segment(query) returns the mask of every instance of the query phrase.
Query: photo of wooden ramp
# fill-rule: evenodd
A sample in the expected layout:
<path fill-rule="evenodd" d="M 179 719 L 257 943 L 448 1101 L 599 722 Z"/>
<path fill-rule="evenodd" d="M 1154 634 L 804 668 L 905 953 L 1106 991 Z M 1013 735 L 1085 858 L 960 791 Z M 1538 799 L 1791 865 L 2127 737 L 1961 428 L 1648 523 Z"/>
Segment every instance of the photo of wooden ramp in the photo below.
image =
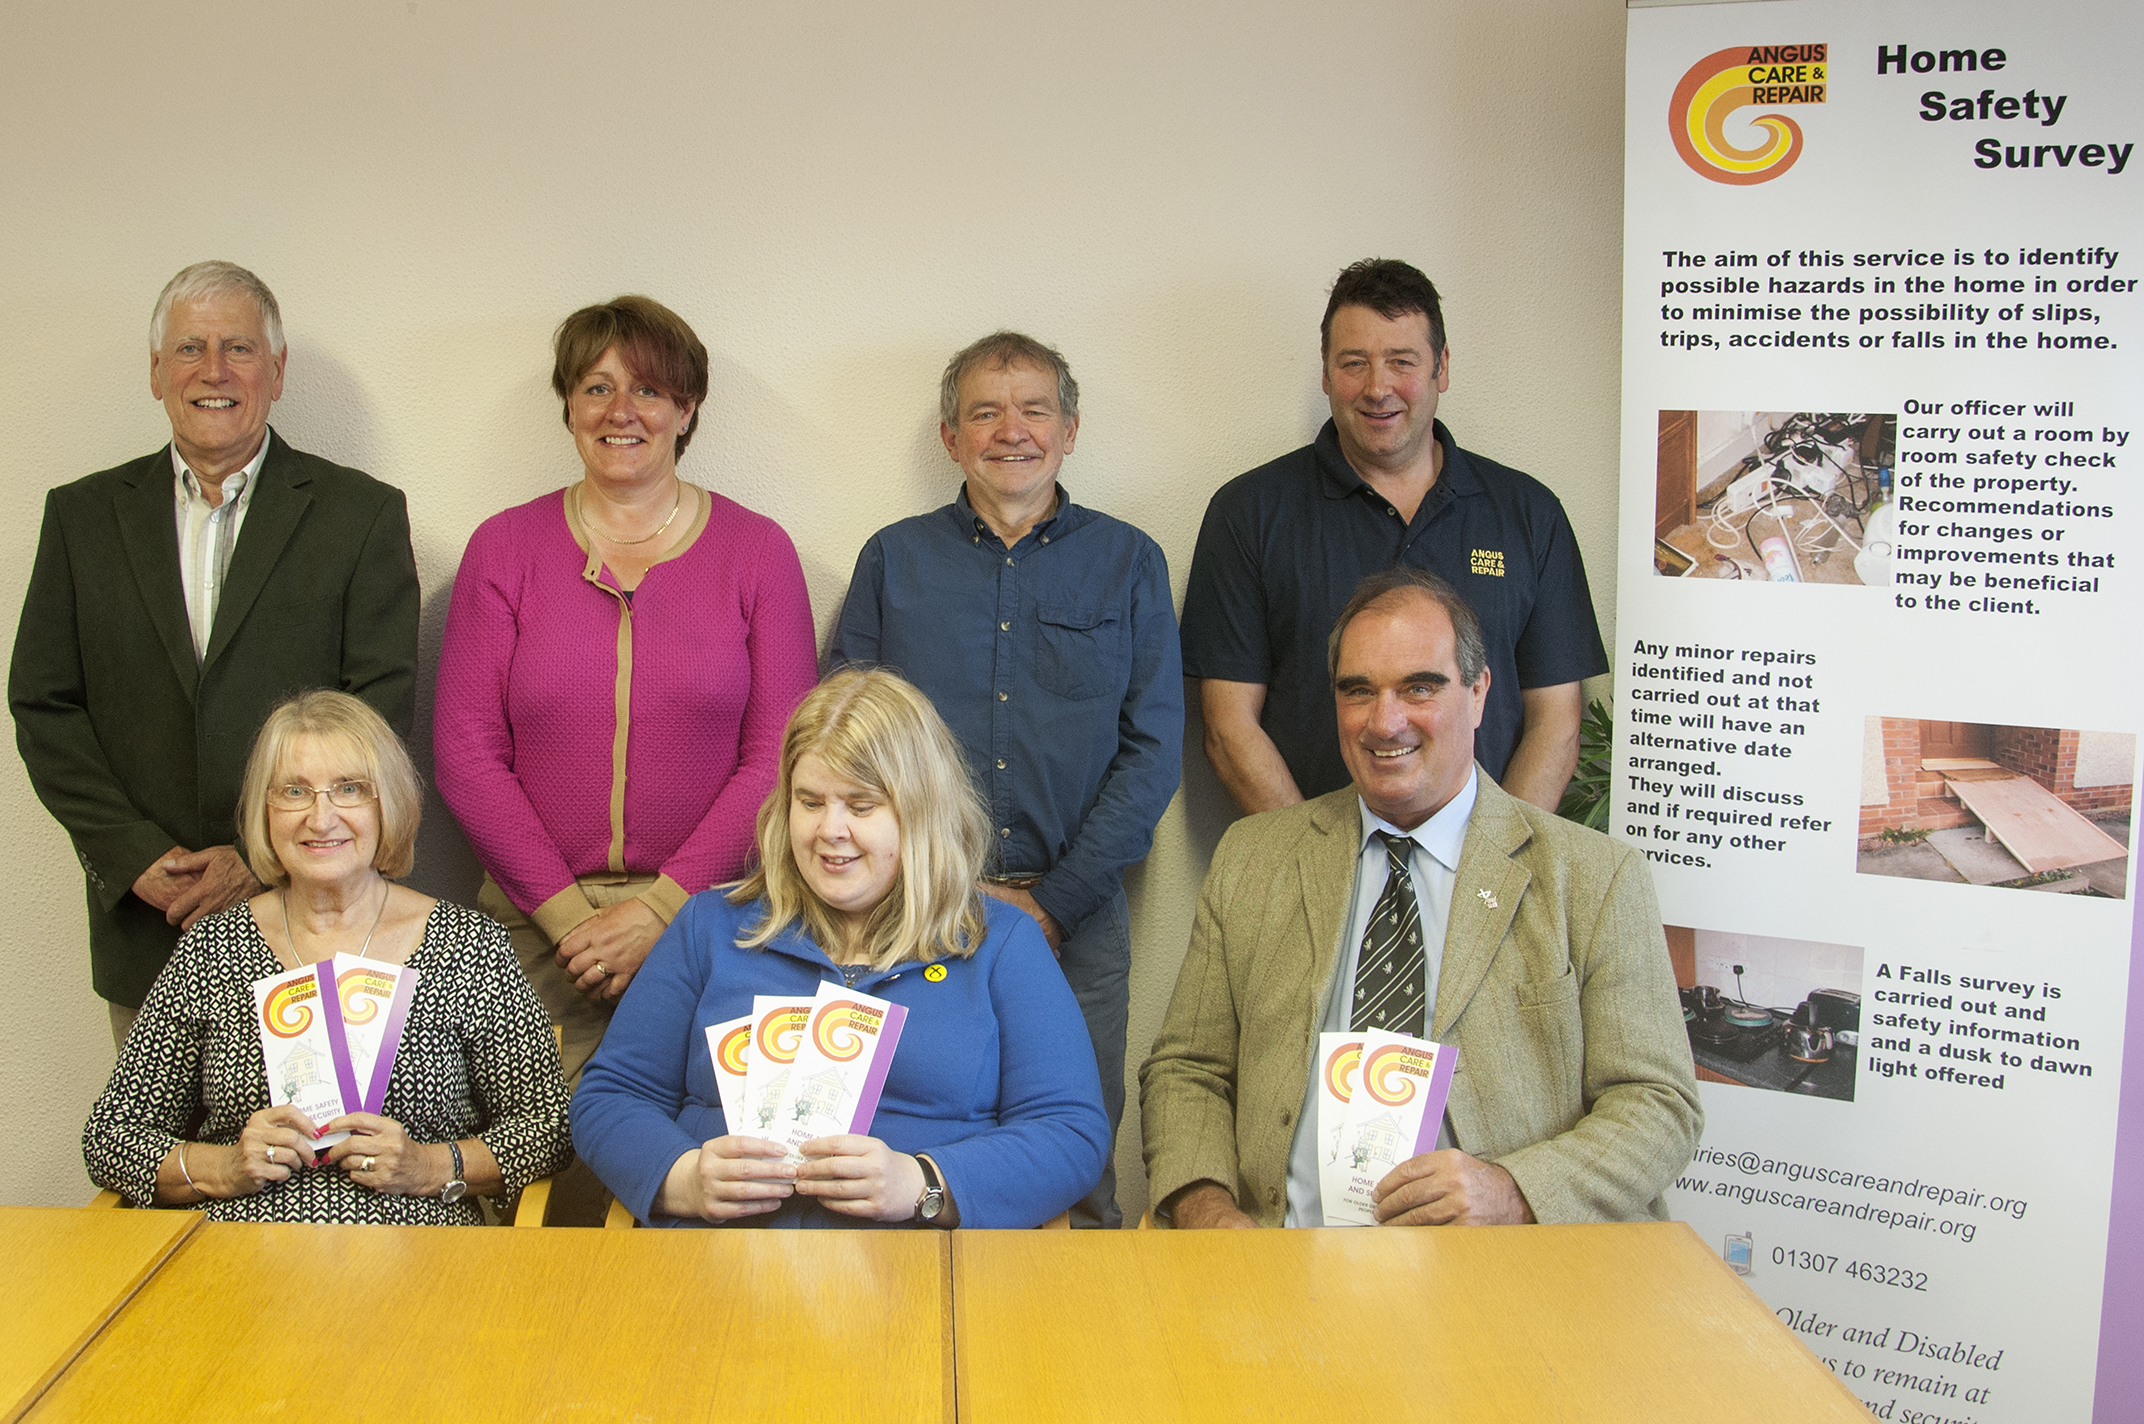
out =
<path fill-rule="evenodd" d="M 2021 865 L 2034 874 L 2126 857 L 2126 848 L 2034 780 L 1981 758 L 1926 758 L 1922 769 L 1941 775 L 1952 794 L 1986 826 L 1989 836 L 2001 844 Z"/>

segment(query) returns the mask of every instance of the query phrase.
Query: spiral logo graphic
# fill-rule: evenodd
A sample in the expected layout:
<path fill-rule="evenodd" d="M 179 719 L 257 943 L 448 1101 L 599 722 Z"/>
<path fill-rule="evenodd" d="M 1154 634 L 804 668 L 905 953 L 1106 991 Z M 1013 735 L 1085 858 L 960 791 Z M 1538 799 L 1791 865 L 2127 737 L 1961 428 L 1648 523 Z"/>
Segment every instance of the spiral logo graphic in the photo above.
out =
<path fill-rule="evenodd" d="M 805 1006 L 772 1012 L 760 1023 L 757 1043 L 758 1051 L 772 1063 L 787 1064 L 793 1062 L 811 1011 Z"/>
<path fill-rule="evenodd" d="M 832 1001 L 819 1010 L 812 1026 L 813 1038 L 820 1052 L 833 1062 L 847 1062 L 856 1058 L 864 1045 L 864 1035 L 857 1030 L 857 1011 L 864 1007 L 852 1001 Z"/>
<path fill-rule="evenodd" d="M 720 1039 L 718 1046 L 718 1058 L 724 1070 L 729 1073 L 741 1076 L 747 1072 L 746 1053 L 752 1037 L 751 1025 L 743 1024 L 732 1029 Z"/>
<path fill-rule="evenodd" d="M 359 1025 L 369 1023 L 378 1015 L 382 1002 L 393 998 L 395 978 L 376 969 L 360 967 L 345 972 L 337 978 L 337 993 L 345 1023 Z"/>
<path fill-rule="evenodd" d="M 1720 183 L 1746 185 L 1769 181 L 1790 169 L 1803 151 L 1804 134 L 1794 119 L 1779 113 L 1758 114 L 1748 121 L 1769 136 L 1753 148 L 1740 148 L 1726 136 L 1725 124 L 1739 109 L 1825 103 L 1828 82 L 1827 45 L 1821 44 L 1724 48 L 1698 61 L 1685 74 L 1672 93 L 1668 116 L 1671 137 L 1682 160 L 1697 174 Z"/>
<path fill-rule="evenodd" d="M 1388 1106 L 1400 1106 L 1412 1100 L 1418 1090 L 1417 1078 L 1426 1076 L 1424 1061 L 1419 1053 L 1403 1044 L 1387 1044 L 1368 1055 L 1362 1066 L 1362 1085 L 1378 1103 Z"/>
<path fill-rule="evenodd" d="M 1336 1100 L 1347 1101 L 1352 1097 L 1356 1071 L 1361 1060 L 1363 1044 L 1360 1040 L 1339 1045 L 1327 1058 L 1324 1071 L 1327 1090 Z"/>
<path fill-rule="evenodd" d="M 292 1038 L 304 1033 L 309 1027 L 314 1013 L 309 1004 L 318 997 L 317 983 L 311 976 L 281 986 L 270 992 L 263 1007 L 263 1020 L 270 1032 L 279 1038 Z"/>

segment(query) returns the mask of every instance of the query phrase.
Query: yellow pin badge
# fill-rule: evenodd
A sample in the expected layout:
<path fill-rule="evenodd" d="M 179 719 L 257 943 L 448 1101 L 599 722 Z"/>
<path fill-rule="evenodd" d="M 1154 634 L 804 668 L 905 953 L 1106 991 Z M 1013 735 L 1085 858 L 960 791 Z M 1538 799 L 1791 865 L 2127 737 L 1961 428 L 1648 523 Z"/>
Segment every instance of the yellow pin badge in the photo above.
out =
<path fill-rule="evenodd" d="M 923 975 L 928 981 L 936 983 L 944 980 L 947 976 L 947 969 L 943 963 L 934 963 L 924 968 Z"/>

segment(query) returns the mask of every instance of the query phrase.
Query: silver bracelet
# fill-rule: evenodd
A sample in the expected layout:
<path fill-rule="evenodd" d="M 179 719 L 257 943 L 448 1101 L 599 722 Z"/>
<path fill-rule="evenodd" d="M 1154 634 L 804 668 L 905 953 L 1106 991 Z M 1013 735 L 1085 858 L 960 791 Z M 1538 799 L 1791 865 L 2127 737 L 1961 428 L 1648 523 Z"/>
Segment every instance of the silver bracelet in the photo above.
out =
<path fill-rule="evenodd" d="M 181 1141 L 178 1145 L 178 1165 L 187 1186 L 195 1193 L 197 1197 L 206 1200 L 207 1194 L 194 1183 L 187 1169 L 185 1157 L 185 1142 Z"/>

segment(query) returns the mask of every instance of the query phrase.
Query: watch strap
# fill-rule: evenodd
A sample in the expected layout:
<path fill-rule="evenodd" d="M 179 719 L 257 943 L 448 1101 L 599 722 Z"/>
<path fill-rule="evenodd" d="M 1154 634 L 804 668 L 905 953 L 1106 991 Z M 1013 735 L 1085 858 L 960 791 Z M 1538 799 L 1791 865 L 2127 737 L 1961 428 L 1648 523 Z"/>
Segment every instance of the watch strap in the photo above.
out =
<path fill-rule="evenodd" d="M 451 1140 L 447 1143 L 452 1159 L 453 1167 L 451 1180 L 441 1189 L 441 1199 L 450 1204 L 459 1201 L 466 1193 L 467 1189 L 463 1156 L 457 1141 Z"/>
<path fill-rule="evenodd" d="M 926 1178 L 926 1197 L 935 1192 L 941 1200 L 940 1211 L 932 1218 L 925 1220 L 924 1224 L 940 1229 L 949 1230 L 956 1228 L 959 1223 L 958 1207 L 946 1185 L 942 1171 L 934 1159 L 923 1153 L 916 1153 L 916 1159 Z"/>

